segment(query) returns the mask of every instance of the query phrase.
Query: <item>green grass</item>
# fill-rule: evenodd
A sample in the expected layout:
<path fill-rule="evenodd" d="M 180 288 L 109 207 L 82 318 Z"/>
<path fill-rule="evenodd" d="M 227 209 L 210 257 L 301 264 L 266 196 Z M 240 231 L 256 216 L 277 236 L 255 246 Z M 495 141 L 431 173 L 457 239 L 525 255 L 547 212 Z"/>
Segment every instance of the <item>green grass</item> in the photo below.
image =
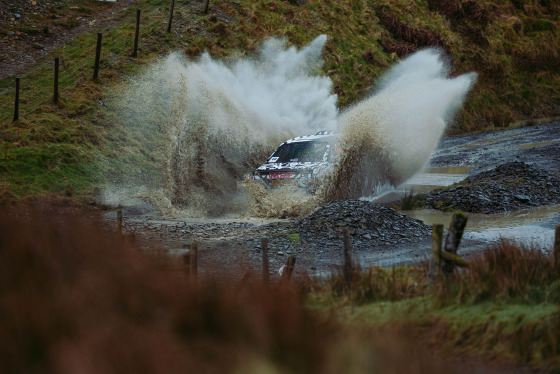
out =
<path fill-rule="evenodd" d="M 534 306 L 519 304 L 488 302 L 472 305 L 457 304 L 441 307 L 428 296 L 394 302 L 376 302 L 362 306 L 345 309 L 339 317 L 354 325 L 372 328 L 390 328 L 399 330 L 407 334 L 417 334 L 440 349 L 444 348 L 454 352 L 523 365 L 533 365 L 539 367 L 560 368 L 560 352 L 558 348 L 558 334 L 560 330 L 560 309 L 558 305 L 545 303 Z"/>
<path fill-rule="evenodd" d="M 36 193 L 59 193 L 64 190 L 81 192 L 94 183 L 100 176 L 100 169 L 98 164 L 87 160 L 83 155 L 75 155 L 81 151 L 79 147 L 67 145 L 48 145 L 44 147 L 22 147 L 8 151 L 0 161 L 0 168 L 7 176 L 2 178 L 2 182 L 9 183 L 12 187 L 12 191 L 18 195 L 26 195 Z"/>

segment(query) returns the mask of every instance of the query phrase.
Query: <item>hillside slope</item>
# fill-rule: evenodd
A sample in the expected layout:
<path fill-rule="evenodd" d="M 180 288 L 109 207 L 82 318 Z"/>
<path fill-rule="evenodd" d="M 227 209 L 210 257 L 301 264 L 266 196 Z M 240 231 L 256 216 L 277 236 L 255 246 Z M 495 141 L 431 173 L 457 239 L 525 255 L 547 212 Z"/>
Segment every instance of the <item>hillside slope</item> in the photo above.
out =
<path fill-rule="evenodd" d="M 303 43 L 320 33 L 326 33 L 329 38 L 325 55 L 324 73 L 333 79 L 341 107 L 350 104 L 365 95 L 380 74 L 395 61 L 423 47 L 438 46 L 447 51 L 451 58 L 455 74 L 473 71 L 479 73 L 479 80 L 462 115 L 452 129 L 455 133 L 507 125 L 515 120 L 560 115 L 560 17 L 560 4 L 550 0 L 534 1 L 512 0 L 471 1 L 449 0 L 403 1 L 396 0 L 366 1 L 307 1 L 305 5 L 296 8 L 288 2 L 269 1 L 224 3 L 220 8 L 236 17 L 238 23 L 228 23 L 218 20 L 213 25 L 213 30 L 220 30 L 221 35 L 213 34 L 211 40 L 219 44 L 224 37 L 235 45 L 253 45 L 261 39 L 271 35 L 288 37 L 293 43 Z"/>
<path fill-rule="evenodd" d="M 107 176 L 128 172 L 145 174 L 150 167 L 159 168 L 161 160 L 142 147 L 142 135 L 121 125 L 112 110 L 103 105 L 105 98 L 118 93 L 117 88 L 144 65 L 173 50 L 182 50 L 188 58 L 195 59 L 206 49 L 213 57 L 251 56 L 263 40 L 270 37 L 285 37 L 291 45 L 303 46 L 320 34 L 328 36 L 321 73 L 331 77 L 342 109 L 367 95 L 379 76 L 396 61 L 419 49 L 430 46 L 440 47 L 449 54 L 454 75 L 476 70 L 480 78 L 448 133 L 461 133 L 505 126 L 512 122 L 560 115 L 560 5 L 555 0 L 486 0 L 480 1 L 440 0 L 384 0 L 372 1 L 358 0 L 328 1 L 229 0 L 211 1 L 208 14 L 203 13 L 204 1 L 176 2 L 172 33 L 165 33 L 170 1 L 158 0 L 138 0 L 122 10 L 105 31 L 111 31 L 104 41 L 110 46 L 102 55 L 100 80 L 91 82 L 91 58 L 96 29 L 91 29 L 48 56 L 60 56 L 71 75 L 62 85 L 61 100 L 56 106 L 49 102 L 52 80 L 49 61 L 37 64 L 26 81 L 33 85 L 23 90 L 20 120 L 12 124 L 11 117 L 13 102 L 12 77 L 1 81 L 0 109 L 3 113 L 0 125 L 0 188 L 22 195 L 47 192 L 83 193 L 104 182 Z M 59 0 L 51 10 L 62 14 L 73 5 L 73 12 L 84 12 L 89 19 L 95 19 L 96 6 L 93 0 Z M 143 17 L 150 21 L 141 31 L 139 58 L 130 57 L 136 7 L 142 10 Z M 12 26 L 0 29 L 4 36 L 10 37 L 11 27 L 21 35 L 31 31 L 26 25 Z"/>

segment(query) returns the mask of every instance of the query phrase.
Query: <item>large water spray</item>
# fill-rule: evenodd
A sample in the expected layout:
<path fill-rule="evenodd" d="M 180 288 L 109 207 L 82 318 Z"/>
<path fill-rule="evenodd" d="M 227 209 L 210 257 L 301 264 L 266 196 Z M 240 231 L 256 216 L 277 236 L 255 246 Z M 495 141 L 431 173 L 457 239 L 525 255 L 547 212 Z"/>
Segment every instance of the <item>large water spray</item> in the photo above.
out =
<path fill-rule="evenodd" d="M 319 195 L 311 198 L 299 192 L 289 196 L 289 191 L 280 191 L 284 208 L 292 197 L 299 199 L 295 207 L 315 205 L 327 200 L 353 198 L 371 194 L 375 185 L 387 181 L 395 185 L 407 179 L 425 164 L 449 121 L 460 106 L 475 79 L 474 73 L 449 79 L 449 68 L 438 49 L 430 49 L 418 52 L 398 64 L 380 79 L 374 94 L 339 116 L 330 78 L 317 74 L 322 64 L 321 54 L 327 37 L 322 35 L 300 50 L 286 46 L 285 40 L 273 39 L 266 41 L 256 57 L 221 61 L 214 60 L 205 52 L 198 61 L 188 61 L 178 54 L 172 54 L 158 61 L 131 84 L 125 95 L 123 114 L 131 124 L 145 128 L 145 138 L 151 153 L 155 152 L 164 159 L 166 187 L 161 191 L 168 208 L 172 205 L 174 214 L 219 215 L 227 213 L 286 214 L 286 209 L 275 211 L 276 191 L 271 194 L 255 190 L 250 194 L 242 183 L 248 173 L 264 162 L 279 144 L 289 138 L 327 129 L 340 131 L 343 152 Z M 267 206 L 266 213 L 261 209 L 255 209 L 255 204 Z M 298 214 L 297 208 L 290 213 Z"/>
<path fill-rule="evenodd" d="M 264 162 L 279 144 L 289 138 L 322 130 L 335 128 L 337 115 L 337 96 L 332 93 L 332 81 L 327 77 L 316 75 L 322 64 L 321 53 L 327 37 L 322 34 L 301 50 L 286 46 L 286 40 L 272 39 L 264 43 L 257 57 L 253 59 L 245 58 L 226 62 L 214 60 L 205 52 L 198 61 L 188 61 L 176 53 L 159 61 L 140 77 L 128 92 L 126 115 L 130 116 L 130 110 L 141 121 L 149 118 L 159 123 L 168 139 L 167 149 L 161 151 L 167 153 L 166 171 L 169 197 L 174 205 L 193 214 L 212 215 L 246 211 L 250 202 L 246 191 L 240 191 L 238 184 L 251 171 Z"/>
<path fill-rule="evenodd" d="M 371 196 L 378 186 L 389 184 L 397 186 L 418 172 L 428 161 L 447 125 L 459 109 L 465 97 L 476 80 L 476 73 L 471 73 L 452 78 L 448 77 L 450 67 L 441 50 L 432 48 L 416 52 L 393 67 L 380 79 L 376 90 L 371 96 L 340 115 L 338 122 L 338 128 L 342 135 L 342 152 L 333 172 L 328 176 L 322 192 L 323 201 Z"/>

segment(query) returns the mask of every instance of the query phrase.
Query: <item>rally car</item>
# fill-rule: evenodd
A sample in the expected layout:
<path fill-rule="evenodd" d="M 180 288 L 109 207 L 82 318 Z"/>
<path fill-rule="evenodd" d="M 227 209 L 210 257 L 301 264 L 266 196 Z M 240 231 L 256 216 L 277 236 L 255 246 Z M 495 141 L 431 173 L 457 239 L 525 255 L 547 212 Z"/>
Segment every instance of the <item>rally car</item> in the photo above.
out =
<path fill-rule="evenodd" d="M 340 146 L 338 143 L 339 136 L 333 132 L 329 131 L 320 131 L 313 135 L 301 136 L 288 140 L 279 146 L 276 150 L 263 165 L 253 172 L 253 179 L 260 182 L 267 188 L 271 188 L 290 183 L 299 187 L 309 189 L 311 193 L 317 189 L 323 176 L 330 169 L 338 153 L 340 153 Z"/>

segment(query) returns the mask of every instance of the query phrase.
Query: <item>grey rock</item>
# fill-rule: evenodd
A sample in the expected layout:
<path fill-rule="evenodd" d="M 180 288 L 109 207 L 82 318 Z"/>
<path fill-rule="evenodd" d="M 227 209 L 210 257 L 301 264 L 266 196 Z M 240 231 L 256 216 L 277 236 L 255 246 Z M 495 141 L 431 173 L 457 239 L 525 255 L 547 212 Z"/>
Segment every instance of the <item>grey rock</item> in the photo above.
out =
<path fill-rule="evenodd" d="M 459 210 L 476 213 L 492 213 L 512 211 L 533 206 L 552 204 L 560 204 L 560 192 L 554 188 L 549 187 L 548 183 L 556 187 L 560 182 L 560 176 L 557 172 L 551 175 L 531 165 L 521 162 L 510 162 L 469 177 L 457 185 L 435 190 L 423 195 L 426 207 L 443 210 Z"/>
<path fill-rule="evenodd" d="M 514 198 L 519 201 L 525 203 L 529 202 L 531 200 L 528 196 L 524 195 L 514 195 Z"/>

